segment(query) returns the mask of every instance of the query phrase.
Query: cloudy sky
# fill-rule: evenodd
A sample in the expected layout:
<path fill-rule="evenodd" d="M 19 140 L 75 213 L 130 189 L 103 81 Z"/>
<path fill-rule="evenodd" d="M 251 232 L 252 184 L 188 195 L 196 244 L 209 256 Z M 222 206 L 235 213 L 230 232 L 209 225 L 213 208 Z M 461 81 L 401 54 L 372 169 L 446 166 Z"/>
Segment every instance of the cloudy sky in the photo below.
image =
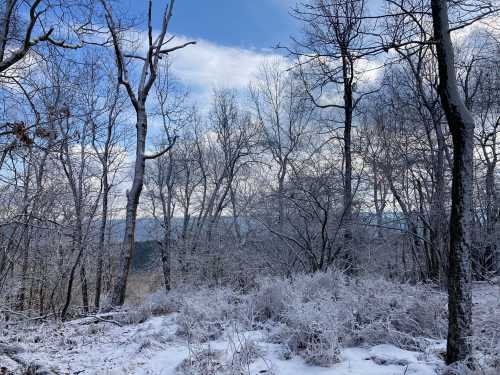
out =
<path fill-rule="evenodd" d="M 272 55 L 282 53 L 273 48 L 277 43 L 288 44 L 290 35 L 297 35 L 301 26 L 289 15 L 290 6 L 295 4 L 294 0 L 176 0 L 170 31 L 177 38 L 173 43 L 181 43 L 188 40 L 196 40 L 198 44 L 173 53 L 173 73 L 189 87 L 196 101 L 207 101 L 214 87 L 222 87 L 239 89 L 246 88 L 249 82 L 256 73 L 261 62 Z M 147 1 L 127 0 L 131 15 L 136 15 L 145 19 Z M 159 28 L 166 0 L 153 0 L 155 28 Z"/>
<path fill-rule="evenodd" d="M 214 87 L 221 87 L 239 89 L 246 88 L 257 72 L 261 61 L 284 52 L 273 48 L 278 44 L 291 45 L 290 35 L 299 37 L 301 26 L 290 14 L 291 7 L 304 0 L 176 0 L 169 32 L 176 36 L 176 42 L 181 43 L 190 40 L 196 40 L 198 44 L 174 53 L 172 69 L 174 74 L 191 89 L 193 98 L 202 105 L 206 105 Z M 124 0 L 131 16 L 146 18 L 147 2 L 138 0 Z M 161 24 L 162 13 L 167 0 L 153 0 L 154 26 L 158 29 Z M 371 11 L 381 6 L 382 0 L 371 0 L 367 2 Z"/>
<path fill-rule="evenodd" d="M 290 6 L 296 3 L 292 0 L 177 0 L 176 5 L 176 18 L 172 25 L 172 31 L 182 34 L 201 38 L 222 45 L 250 49 L 266 49 L 273 46 L 278 42 L 286 42 L 291 34 L 297 30 L 297 22 L 288 14 Z"/>

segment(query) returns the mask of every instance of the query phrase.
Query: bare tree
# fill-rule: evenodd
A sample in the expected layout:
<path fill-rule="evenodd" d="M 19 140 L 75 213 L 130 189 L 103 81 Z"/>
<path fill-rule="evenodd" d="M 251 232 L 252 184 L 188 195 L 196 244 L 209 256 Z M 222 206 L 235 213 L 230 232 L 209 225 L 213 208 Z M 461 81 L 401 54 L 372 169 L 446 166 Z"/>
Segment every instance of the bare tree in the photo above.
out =
<path fill-rule="evenodd" d="M 449 297 L 449 325 L 446 362 L 451 363 L 470 359 L 472 352 L 471 338 L 472 334 L 472 313 L 471 268 L 470 258 L 471 250 L 472 202 L 473 186 L 473 164 L 474 120 L 460 95 L 456 78 L 455 63 L 453 46 L 451 41 L 447 2 L 443 0 L 431 0 L 435 42 L 437 54 L 440 83 L 439 90 L 441 101 L 453 139 L 452 204 L 450 226 L 449 281 L 448 285 Z"/>
<path fill-rule="evenodd" d="M 143 188 L 145 165 L 146 160 L 156 158 L 168 152 L 174 144 L 176 138 L 164 149 L 152 155 L 146 155 L 146 139 L 148 127 L 148 116 L 146 108 L 146 102 L 152 87 L 158 75 L 158 65 L 161 57 L 196 42 L 189 42 L 173 47 L 166 46 L 173 39 L 167 37 L 167 31 L 173 14 L 174 0 L 167 5 L 164 12 L 162 25 L 158 36 L 153 37 L 152 12 L 152 0 L 148 0 L 147 33 L 147 48 L 144 56 L 126 53 L 123 36 L 120 29 L 115 20 L 111 6 L 106 0 L 101 0 L 105 13 L 106 21 L 110 32 L 115 53 L 116 63 L 119 81 L 125 88 L 136 114 L 136 147 L 133 182 L 131 188 L 127 193 L 126 221 L 121 260 L 116 281 L 113 292 L 112 301 L 113 305 L 123 305 L 125 298 L 126 288 L 135 242 L 135 229 L 139 199 Z M 137 61 L 143 65 L 137 85 L 137 89 L 135 92 L 130 80 L 129 65 L 126 59 L 132 59 L 133 63 Z"/>
<path fill-rule="evenodd" d="M 77 8 L 86 9 L 86 3 L 82 2 L 79 6 L 71 5 L 64 2 L 54 3 L 44 0 L 23 1 L 17 0 L 5 0 L 1 9 L 0 30 L 0 73 L 5 71 L 26 57 L 30 51 L 34 47 L 42 43 L 47 43 L 58 47 L 75 49 L 81 47 L 83 36 L 91 32 L 89 27 L 90 19 L 86 15 L 79 12 L 84 18 L 80 20 L 76 20 Z M 59 32 L 64 29 L 71 30 L 78 43 L 72 43 L 60 38 Z M 21 14 L 27 14 L 27 20 L 24 26 Z M 72 19 L 68 19 L 66 14 L 71 15 Z M 63 8 L 74 8 L 69 11 Z M 72 29 L 69 25 L 74 24 Z"/>
<path fill-rule="evenodd" d="M 500 213 L 497 188 L 498 134 L 500 123 L 499 79 L 491 75 L 492 71 L 498 70 L 500 62 L 498 53 L 500 46 L 498 36 L 480 29 L 472 34 L 470 40 L 466 45 L 459 46 L 457 56 L 457 79 L 464 97 L 465 104 L 472 114 L 476 124 L 476 130 L 475 134 L 477 158 L 475 169 L 476 194 L 474 214 L 475 220 L 474 246 L 472 255 L 474 276 L 479 278 L 488 277 L 496 271 L 496 261 L 499 237 L 497 232 Z M 485 213 L 480 218 L 481 213 Z"/>
<path fill-rule="evenodd" d="M 152 206 L 152 214 L 159 223 L 163 233 L 160 243 L 162 268 L 165 290 L 167 294 L 170 290 L 172 285 L 172 276 L 171 253 L 174 234 L 173 219 L 175 209 L 177 204 L 176 193 L 180 182 L 179 177 L 182 173 L 183 164 L 175 151 L 171 147 L 168 152 L 156 158 L 146 172 L 146 185 L 148 189 L 147 193 Z M 174 142 L 174 138 L 192 119 L 191 111 L 186 105 L 187 94 L 173 78 L 170 73 L 170 63 L 168 60 L 160 64 L 161 73 L 154 85 L 155 96 L 157 103 L 157 109 L 156 114 L 162 126 L 159 135 L 161 140 L 155 145 L 160 151 Z"/>
<path fill-rule="evenodd" d="M 120 133 L 119 128 L 119 122 L 125 103 L 125 98 L 119 90 L 120 86 L 111 72 L 95 72 L 93 76 L 93 82 L 100 88 L 104 77 L 104 98 L 96 97 L 90 98 L 90 101 L 99 101 L 100 98 L 104 101 L 103 108 L 96 108 L 88 114 L 91 125 L 91 143 L 94 151 L 101 166 L 101 183 L 102 187 L 101 220 L 98 237 L 95 282 L 94 309 L 99 310 L 102 290 L 102 286 L 105 239 L 108 221 L 109 209 L 109 202 L 111 190 L 116 179 L 116 175 L 119 169 L 120 163 L 123 158 L 119 143 L 123 137 Z"/>
<path fill-rule="evenodd" d="M 342 110 L 341 126 L 343 127 L 344 178 L 343 185 L 344 191 L 342 221 L 344 241 L 344 255 L 347 261 L 347 268 L 353 267 L 352 230 L 352 204 L 353 200 L 352 179 L 352 138 L 353 114 L 360 100 L 371 92 L 355 93 L 359 87 L 359 77 L 360 63 L 366 54 L 362 53 L 364 41 L 365 15 L 365 0 L 316 0 L 295 9 L 293 14 L 296 18 L 305 23 L 307 27 L 304 40 L 297 42 L 299 50 L 291 52 L 299 59 L 297 64 L 302 75 L 306 90 L 314 104 L 320 108 Z M 337 95 L 340 99 L 336 102 Z"/>
<path fill-rule="evenodd" d="M 283 232 L 284 212 L 284 196 L 285 184 L 288 174 L 292 157 L 300 150 L 300 143 L 307 133 L 313 110 L 298 78 L 288 70 L 288 65 L 278 60 L 266 62 L 262 65 L 256 81 L 251 85 L 250 90 L 257 116 L 262 125 L 265 141 L 264 148 L 269 150 L 273 161 L 277 166 L 276 178 L 277 182 L 277 189 L 276 193 L 278 204 L 278 230 Z"/>

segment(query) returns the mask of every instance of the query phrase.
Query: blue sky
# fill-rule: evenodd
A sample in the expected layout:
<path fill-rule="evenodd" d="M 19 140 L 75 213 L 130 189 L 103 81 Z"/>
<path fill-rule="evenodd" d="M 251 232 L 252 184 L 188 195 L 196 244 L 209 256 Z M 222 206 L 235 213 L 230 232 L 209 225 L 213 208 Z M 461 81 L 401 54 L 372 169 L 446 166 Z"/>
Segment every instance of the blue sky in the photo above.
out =
<path fill-rule="evenodd" d="M 179 44 L 194 39 L 198 44 L 172 53 L 172 74 L 191 90 L 191 98 L 205 109 L 210 102 L 214 88 L 227 88 L 245 92 L 250 82 L 255 79 L 263 62 L 267 60 L 283 58 L 284 51 L 273 49 L 278 44 L 291 45 L 290 35 L 300 38 L 301 24 L 290 15 L 290 9 L 298 2 L 307 0 L 176 0 L 169 32 L 177 37 L 171 45 Z M 120 0 L 131 17 L 137 17 L 144 22 L 146 18 L 147 0 Z M 153 0 L 153 8 L 154 28 L 159 29 L 167 0 Z M 382 0 L 366 0 L 372 11 L 380 6 Z"/>
<path fill-rule="evenodd" d="M 171 55 L 172 61 L 172 73 L 192 92 L 191 98 L 205 109 L 209 103 L 214 88 L 225 88 L 234 89 L 244 92 L 258 73 L 259 68 L 265 60 L 279 57 L 283 52 L 273 48 L 277 43 L 290 44 L 290 35 L 298 35 L 301 26 L 289 13 L 291 6 L 295 5 L 296 0 L 176 0 L 173 17 L 168 32 L 176 37 L 171 46 L 195 39 L 197 44 L 175 52 Z M 128 16 L 136 18 L 145 26 L 147 7 L 147 0 L 122 0 L 120 2 L 128 12 Z M 159 29 L 162 21 L 162 17 L 167 0 L 153 0 L 153 27 Z"/>
<path fill-rule="evenodd" d="M 288 14 L 290 6 L 296 3 L 292 0 L 176 0 L 172 22 L 170 31 L 175 34 L 179 34 L 195 38 L 200 38 L 217 44 L 248 49 L 266 49 L 272 47 L 278 42 L 285 43 L 289 40 L 289 35 L 297 33 L 299 28 L 296 21 Z M 130 4 L 130 10 L 137 14 L 146 14 L 146 1 L 128 0 Z M 153 2 L 155 22 L 158 27 L 161 20 L 161 14 L 167 1 L 157 0 Z"/>

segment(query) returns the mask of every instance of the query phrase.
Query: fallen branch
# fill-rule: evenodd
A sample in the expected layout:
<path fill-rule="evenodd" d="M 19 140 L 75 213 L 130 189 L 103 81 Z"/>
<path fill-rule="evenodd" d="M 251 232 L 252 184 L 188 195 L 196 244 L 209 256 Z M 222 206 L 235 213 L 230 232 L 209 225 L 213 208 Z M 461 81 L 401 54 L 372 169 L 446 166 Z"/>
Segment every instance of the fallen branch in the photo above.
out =
<path fill-rule="evenodd" d="M 106 319 L 99 316 L 92 316 L 91 318 L 95 319 L 94 320 L 90 320 L 83 322 L 80 323 L 80 325 L 85 325 L 89 324 L 102 322 L 114 324 L 120 327 L 123 327 L 123 325 L 119 322 L 115 320 L 110 319 Z"/>

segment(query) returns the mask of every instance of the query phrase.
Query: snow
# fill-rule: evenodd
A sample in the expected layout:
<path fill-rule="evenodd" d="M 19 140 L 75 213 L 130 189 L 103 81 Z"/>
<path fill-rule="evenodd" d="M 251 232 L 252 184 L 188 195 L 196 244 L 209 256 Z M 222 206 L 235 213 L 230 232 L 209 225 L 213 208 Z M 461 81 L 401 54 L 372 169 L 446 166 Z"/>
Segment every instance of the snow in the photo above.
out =
<path fill-rule="evenodd" d="M 253 375 L 259 374 L 288 375 L 431 375 L 444 366 L 441 356 L 446 347 L 445 341 L 428 339 L 425 352 L 410 351 L 386 344 L 373 346 L 344 348 L 340 353 L 340 361 L 329 367 L 312 366 L 301 357 L 292 355 L 283 344 L 271 343 L 269 327 L 251 331 L 242 331 L 240 327 L 228 324 L 222 336 L 215 340 L 204 343 L 194 343 L 176 334 L 178 313 L 152 317 L 142 323 L 124 325 L 119 323 L 110 315 L 84 318 L 63 323 L 57 322 L 47 322 L 40 324 L 6 326 L 1 330 L 0 347 L 0 367 L 5 366 L 15 374 L 20 372 L 21 366 L 15 362 L 36 363 L 56 373 L 69 374 L 104 374 L 173 375 L 180 364 L 195 353 L 208 348 L 222 356 L 216 360 L 229 364 L 245 343 L 252 343 L 258 349 L 256 357 L 238 374 Z M 475 331 L 479 341 L 486 340 L 484 348 L 492 348 L 476 354 L 480 360 L 493 358 L 500 342 L 499 330 L 500 314 L 500 287 L 487 283 L 476 283 L 474 293 L 474 309 Z M 6 356 L 4 349 L 8 347 L 21 349 Z M 225 371 L 224 375 L 232 374 Z"/>
<path fill-rule="evenodd" d="M 175 336 L 176 329 L 175 314 L 164 316 L 154 317 L 141 324 L 123 326 L 119 326 L 105 322 L 90 324 L 84 319 L 41 327 L 23 333 L 32 343 L 19 344 L 25 349 L 19 354 L 28 363 L 33 361 L 58 372 L 74 374 L 108 374 L 167 375 L 176 373 L 176 367 L 189 356 L 189 348 L 185 340 Z M 266 333 L 262 331 L 239 332 L 240 340 L 253 340 L 262 351 L 263 355 L 248 367 L 248 374 L 298 375 L 302 374 L 321 375 L 362 375 L 366 374 L 379 375 L 399 375 L 403 374 L 426 375 L 435 374 L 434 369 L 440 361 L 435 357 L 425 361 L 424 354 L 403 350 L 391 345 L 380 345 L 369 348 L 346 348 L 341 353 L 341 362 L 328 368 L 308 365 L 302 358 L 295 356 L 287 360 L 283 359 L 284 346 L 265 342 Z M 222 351 L 228 358 L 235 349 L 228 338 L 233 332 L 227 330 L 226 334 L 219 340 L 203 344 L 204 347 Z M 0 364 L 13 369 L 13 362 L 0 355 Z"/>
<path fill-rule="evenodd" d="M 379 345 L 371 348 L 348 348 L 343 350 L 341 354 L 342 362 L 336 364 L 329 368 L 317 367 L 307 365 L 301 358 L 295 357 L 287 361 L 274 357 L 273 361 L 275 373 L 282 375 L 296 375 L 300 374 L 323 375 L 399 375 L 403 374 L 426 375 L 435 375 L 435 369 L 439 361 L 436 357 L 433 362 L 423 362 L 418 359 L 420 353 L 412 352 L 403 350 L 391 345 Z M 394 362 L 407 361 L 405 365 L 398 365 L 394 364 L 388 365 L 377 364 L 371 359 L 374 354 L 385 357 L 389 362 Z"/>

